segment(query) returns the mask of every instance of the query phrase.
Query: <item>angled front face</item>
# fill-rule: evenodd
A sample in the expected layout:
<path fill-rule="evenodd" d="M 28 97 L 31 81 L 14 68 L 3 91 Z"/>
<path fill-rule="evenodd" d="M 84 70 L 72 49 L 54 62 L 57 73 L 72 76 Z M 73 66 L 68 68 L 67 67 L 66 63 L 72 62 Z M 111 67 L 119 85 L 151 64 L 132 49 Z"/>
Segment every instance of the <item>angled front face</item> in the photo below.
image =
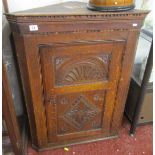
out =
<path fill-rule="evenodd" d="M 120 75 L 121 71 L 122 53 L 124 49 L 125 41 L 121 40 L 115 41 L 101 41 L 92 41 L 57 43 L 50 45 L 44 45 L 40 46 L 41 70 L 42 70 L 45 101 L 47 123 L 48 139 L 50 143 L 56 144 L 57 142 L 75 140 L 82 139 L 86 139 L 90 137 L 97 136 L 104 137 L 109 131 L 112 119 L 113 108 L 115 103 L 118 82 Z"/>
<path fill-rule="evenodd" d="M 118 135 L 129 85 L 132 66 L 134 59 L 135 51 L 140 29 L 146 16 L 149 11 L 140 11 L 136 10 L 123 12 L 115 12 L 111 13 L 103 12 L 97 12 L 86 9 L 87 3 L 72 2 L 68 2 L 52 6 L 48 6 L 44 8 L 26 11 L 20 13 L 8 14 L 7 15 L 14 37 L 16 44 L 16 51 L 18 60 L 28 116 L 31 133 L 31 138 L 33 146 L 39 150 L 47 149 L 49 147 L 55 148 L 77 143 L 81 143 L 93 141 Z M 31 25 L 36 26 L 30 29 Z"/>

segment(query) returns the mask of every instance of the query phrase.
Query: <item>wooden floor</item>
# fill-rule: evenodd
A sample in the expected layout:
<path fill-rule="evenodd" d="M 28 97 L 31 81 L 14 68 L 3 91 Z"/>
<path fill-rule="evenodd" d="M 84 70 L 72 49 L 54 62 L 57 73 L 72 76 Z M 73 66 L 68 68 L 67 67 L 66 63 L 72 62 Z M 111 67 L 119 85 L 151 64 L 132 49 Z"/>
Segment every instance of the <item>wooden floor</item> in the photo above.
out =
<path fill-rule="evenodd" d="M 136 133 L 134 137 L 130 137 L 129 134 L 129 129 L 130 125 L 126 119 L 125 120 L 124 118 L 122 127 L 120 131 L 120 135 L 119 138 L 115 139 L 106 140 L 104 141 L 96 142 L 85 144 L 77 145 L 69 147 L 67 148 L 70 150 L 66 151 L 62 148 L 63 149 L 58 149 L 47 151 L 41 152 L 39 153 L 32 149 L 30 144 L 29 143 L 28 151 L 28 155 L 144 155 L 152 155 L 153 153 L 153 127 L 152 125 L 147 125 L 138 127 L 136 131 Z"/>

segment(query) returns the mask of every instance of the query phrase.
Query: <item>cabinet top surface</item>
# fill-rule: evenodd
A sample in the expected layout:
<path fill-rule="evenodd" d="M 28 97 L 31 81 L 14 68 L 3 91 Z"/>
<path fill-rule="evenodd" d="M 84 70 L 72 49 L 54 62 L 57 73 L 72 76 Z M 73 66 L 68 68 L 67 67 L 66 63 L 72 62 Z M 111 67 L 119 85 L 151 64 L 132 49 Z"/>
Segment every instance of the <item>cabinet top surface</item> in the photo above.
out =
<path fill-rule="evenodd" d="M 87 3 L 79 2 L 66 2 L 64 3 L 63 3 L 52 5 L 47 6 L 43 7 L 36 8 L 23 11 L 15 12 L 7 14 L 5 15 L 22 16 L 36 16 L 53 15 L 77 15 L 94 14 L 111 14 L 110 12 L 106 12 L 92 11 L 88 9 L 87 8 Z M 148 11 L 132 10 L 124 12 L 113 12 L 113 14 L 128 13 L 148 13 Z"/>

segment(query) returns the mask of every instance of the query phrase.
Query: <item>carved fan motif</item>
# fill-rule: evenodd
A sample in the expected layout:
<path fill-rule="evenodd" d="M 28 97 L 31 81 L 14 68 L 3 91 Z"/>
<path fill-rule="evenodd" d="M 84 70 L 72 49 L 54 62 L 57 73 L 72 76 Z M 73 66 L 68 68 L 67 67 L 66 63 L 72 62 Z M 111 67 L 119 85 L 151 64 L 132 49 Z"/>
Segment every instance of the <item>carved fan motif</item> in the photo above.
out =
<path fill-rule="evenodd" d="M 65 76 L 63 80 L 67 82 L 74 83 L 72 82 L 77 82 L 91 80 L 100 79 L 102 78 L 102 74 L 101 74 L 99 69 L 94 66 L 86 64 L 79 64 L 81 65 L 76 66 L 69 71 Z"/>
<path fill-rule="evenodd" d="M 88 82 L 93 81 L 103 80 L 107 80 L 108 68 L 108 60 L 105 62 L 102 61 L 98 58 L 86 58 L 88 59 L 77 60 L 80 62 L 75 61 L 67 63 L 61 68 L 61 66 L 57 74 L 56 81 L 57 84 L 59 85 L 72 84 Z"/>

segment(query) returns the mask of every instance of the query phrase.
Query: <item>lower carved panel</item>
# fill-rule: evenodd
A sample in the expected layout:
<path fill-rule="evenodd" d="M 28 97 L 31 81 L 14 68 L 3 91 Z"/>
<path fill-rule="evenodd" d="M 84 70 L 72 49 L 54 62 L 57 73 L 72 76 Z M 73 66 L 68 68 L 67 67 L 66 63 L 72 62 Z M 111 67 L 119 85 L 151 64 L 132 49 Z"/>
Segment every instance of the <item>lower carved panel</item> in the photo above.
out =
<path fill-rule="evenodd" d="M 104 113 L 104 100 L 105 92 L 103 91 L 95 91 L 95 94 L 94 92 L 78 93 L 66 95 L 57 96 L 57 119 L 58 125 L 57 129 L 58 134 L 65 134 L 78 132 L 82 131 L 93 130 L 97 129 L 102 128 L 102 120 Z"/>
<path fill-rule="evenodd" d="M 86 99 L 84 95 L 82 95 L 78 97 L 77 98 L 74 102 L 72 106 L 68 109 L 67 110 L 64 114 L 64 120 L 68 121 L 70 124 L 79 129 L 82 129 L 86 124 L 88 122 L 94 118 L 99 112 L 98 108 L 92 104 Z"/>

